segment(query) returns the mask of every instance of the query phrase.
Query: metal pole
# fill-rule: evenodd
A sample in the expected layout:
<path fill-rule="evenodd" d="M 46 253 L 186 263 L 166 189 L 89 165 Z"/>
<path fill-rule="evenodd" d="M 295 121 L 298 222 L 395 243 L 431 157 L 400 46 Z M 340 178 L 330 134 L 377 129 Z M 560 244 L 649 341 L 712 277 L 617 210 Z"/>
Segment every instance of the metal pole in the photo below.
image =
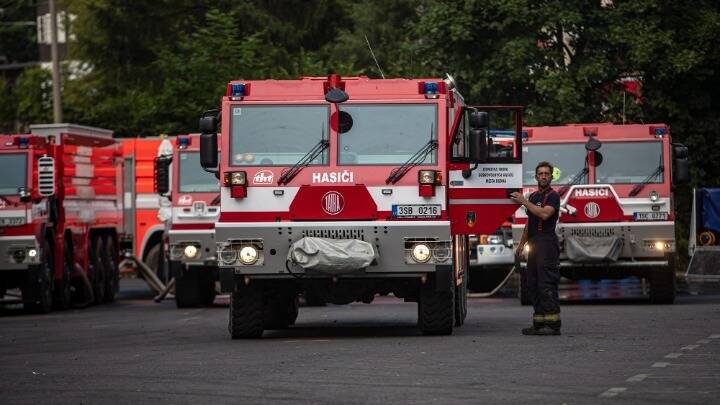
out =
<path fill-rule="evenodd" d="M 52 71 L 53 109 L 53 115 L 54 123 L 62 123 L 63 119 L 61 96 L 61 76 L 59 60 L 59 55 L 57 37 L 57 12 L 54 0 L 49 0 L 50 17 L 51 45 Z"/>

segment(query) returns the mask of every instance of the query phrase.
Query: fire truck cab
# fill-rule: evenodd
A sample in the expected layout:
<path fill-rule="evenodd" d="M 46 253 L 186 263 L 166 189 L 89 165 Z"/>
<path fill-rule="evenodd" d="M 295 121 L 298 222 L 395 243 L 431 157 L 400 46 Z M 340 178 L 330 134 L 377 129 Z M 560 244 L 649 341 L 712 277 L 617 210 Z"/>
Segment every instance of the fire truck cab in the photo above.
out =
<path fill-rule="evenodd" d="M 23 305 L 36 312 L 49 312 L 52 308 L 67 309 L 73 304 L 85 305 L 113 300 L 118 288 L 119 239 L 123 233 L 123 199 L 121 150 L 109 130 L 70 124 L 31 125 L 31 134 L 0 135 L 0 259 L 0 295 L 13 288 L 21 288 Z"/>
<path fill-rule="evenodd" d="M 164 225 L 168 244 L 167 251 L 170 273 L 175 279 L 175 296 L 177 308 L 182 308 L 212 305 L 216 294 L 216 283 L 218 276 L 214 228 L 220 214 L 220 191 L 219 182 L 215 175 L 204 171 L 200 165 L 199 148 L 199 135 L 178 135 L 175 139 L 175 145 L 170 154 L 161 154 L 156 160 L 156 190 L 162 196 L 167 196 L 171 203 L 168 214 L 161 216 L 169 218 Z"/>
<path fill-rule="evenodd" d="M 688 181 L 687 147 L 672 143 L 669 127 L 665 124 L 631 125 L 595 124 L 576 124 L 556 127 L 526 127 L 527 138 L 523 141 L 524 163 L 523 182 L 526 194 L 536 190 L 534 174 L 537 163 L 548 160 L 554 167 L 552 186 L 561 194 L 561 212 L 557 227 L 561 250 L 560 267 L 562 276 L 572 280 L 625 278 L 632 275 L 648 279 L 650 284 L 650 300 L 655 303 L 672 303 L 675 296 L 675 216 L 672 191 L 673 184 Z M 526 211 L 521 208 L 516 212 L 513 227 L 513 241 L 519 241 L 527 220 Z M 523 304 L 530 304 L 523 272 L 521 272 L 520 295 Z"/>
<path fill-rule="evenodd" d="M 418 326 L 424 334 L 449 334 L 465 321 L 469 234 L 491 233 L 518 208 L 507 193 L 521 188 L 521 107 L 467 107 L 451 79 L 377 79 L 331 76 L 288 80 L 231 81 L 219 110 L 206 113 L 201 119 L 200 155 L 203 168 L 217 172 L 221 180 L 220 216 L 215 228 L 219 271 L 230 273 L 234 280 L 228 329 L 233 338 L 260 337 L 265 329 L 287 328 L 298 316 L 298 293 L 306 293 L 334 304 L 373 301 L 376 294 L 390 295 L 418 304 Z M 516 141 L 510 147 L 493 144 L 487 132 L 492 125 L 516 132 Z M 222 143 L 217 142 L 218 123 Z"/>

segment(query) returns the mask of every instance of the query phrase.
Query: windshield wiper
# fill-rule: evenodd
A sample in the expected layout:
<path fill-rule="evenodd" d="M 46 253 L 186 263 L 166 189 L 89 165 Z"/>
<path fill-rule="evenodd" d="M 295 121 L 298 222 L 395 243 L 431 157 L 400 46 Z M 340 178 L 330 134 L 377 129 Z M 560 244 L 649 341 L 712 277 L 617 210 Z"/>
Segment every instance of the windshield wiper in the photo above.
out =
<path fill-rule="evenodd" d="M 419 150 L 404 163 L 399 167 L 393 169 L 386 180 L 386 184 L 394 184 L 398 181 L 413 167 L 423 163 L 429 153 L 438 148 L 438 140 L 431 139 Z"/>
<path fill-rule="evenodd" d="M 294 165 L 288 169 L 283 170 L 282 174 L 278 180 L 278 185 L 288 184 L 303 168 L 311 164 L 314 159 L 329 147 L 329 140 L 321 139 L 315 146 Z"/>
<path fill-rule="evenodd" d="M 640 183 L 633 187 L 629 194 L 630 197 L 634 197 L 648 184 L 654 179 L 658 176 L 664 172 L 664 165 L 660 164 L 656 169 L 656 170 Z"/>
<path fill-rule="evenodd" d="M 589 172 L 589 170 L 586 163 L 586 166 L 582 169 L 576 174 L 573 177 L 570 182 L 563 186 L 558 192 L 561 197 L 570 187 L 571 187 L 579 183 Z"/>

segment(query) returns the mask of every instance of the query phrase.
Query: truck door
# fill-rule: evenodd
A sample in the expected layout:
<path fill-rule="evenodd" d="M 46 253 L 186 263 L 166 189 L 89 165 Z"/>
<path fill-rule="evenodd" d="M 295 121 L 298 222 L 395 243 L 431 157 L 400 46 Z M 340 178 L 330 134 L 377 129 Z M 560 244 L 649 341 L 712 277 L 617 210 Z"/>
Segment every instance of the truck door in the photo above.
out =
<path fill-rule="evenodd" d="M 493 234 L 516 210 L 519 205 L 509 198 L 509 194 L 522 189 L 522 107 L 513 107 L 465 106 L 457 111 L 449 136 L 449 147 L 450 151 L 448 189 L 448 209 L 451 222 L 451 231 L 453 235 L 483 234 Z"/>

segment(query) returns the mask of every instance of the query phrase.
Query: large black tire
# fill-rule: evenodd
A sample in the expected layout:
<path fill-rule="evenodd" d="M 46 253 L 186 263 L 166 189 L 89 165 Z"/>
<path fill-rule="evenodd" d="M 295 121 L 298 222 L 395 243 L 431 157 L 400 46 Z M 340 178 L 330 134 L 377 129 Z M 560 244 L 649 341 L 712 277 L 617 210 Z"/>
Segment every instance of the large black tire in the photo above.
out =
<path fill-rule="evenodd" d="M 166 285 L 172 277 L 172 273 L 168 262 L 165 258 L 161 242 L 151 248 L 145 258 L 145 264 L 156 273 L 157 277 Z"/>
<path fill-rule="evenodd" d="M 72 301 L 71 275 L 74 264 L 72 246 L 68 240 L 65 241 L 63 268 L 63 273 L 61 278 L 54 281 L 54 290 L 53 305 L 56 310 L 66 310 L 70 308 Z"/>
<path fill-rule="evenodd" d="M 42 258 L 41 263 L 38 268 L 31 269 L 26 284 L 22 289 L 25 310 L 35 313 L 47 313 L 51 311 L 53 306 L 54 266 L 54 256 L 51 243 L 46 240 L 42 247 Z"/>
<path fill-rule="evenodd" d="M 105 273 L 105 286 L 104 302 L 113 302 L 119 290 L 119 252 L 117 249 L 112 235 L 107 235 L 104 240 L 104 255 L 102 255 L 102 261 Z"/>
<path fill-rule="evenodd" d="M 105 298 L 107 273 L 102 258 L 105 255 L 102 237 L 98 236 L 93 236 L 91 241 L 90 254 L 90 263 L 91 267 L 90 280 L 92 285 L 94 300 L 95 304 L 100 304 L 104 302 Z"/>
<path fill-rule="evenodd" d="M 463 325 L 467 316 L 467 282 L 468 284 L 467 271 L 460 285 L 456 287 L 455 292 L 455 322 L 454 326 L 459 327 Z"/>
<path fill-rule="evenodd" d="M 323 297 L 312 290 L 308 290 L 303 293 L 304 299 L 304 307 L 323 307 L 327 305 L 327 303 Z"/>
<path fill-rule="evenodd" d="M 455 288 L 445 291 L 435 291 L 435 287 L 433 283 L 426 283 L 420 287 L 418 326 L 424 335 L 451 335 L 455 322 L 455 301 L 454 296 Z"/>
<path fill-rule="evenodd" d="M 526 306 L 532 305 L 532 301 L 529 292 L 527 281 L 527 268 L 523 269 L 518 266 L 517 269 L 519 269 L 520 279 L 518 286 L 518 294 L 520 301 L 521 305 Z"/>
<path fill-rule="evenodd" d="M 212 306 L 216 293 L 215 288 L 215 284 L 212 273 L 209 269 L 193 266 L 185 269 L 183 263 L 171 262 L 170 266 L 173 270 L 173 274 L 176 280 L 175 289 L 176 304 L 178 308 L 189 308 L 205 306 Z"/>
<path fill-rule="evenodd" d="M 299 303 L 298 294 L 293 291 L 286 291 L 278 290 L 273 294 L 267 296 L 264 318 L 264 329 L 285 329 L 294 324 L 299 313 Z"/>
<path fill-rule="evenodd" d="M 240 280 L 236 285 L 235 291 L 231 294 L 229 314 L 229 323 L 228 328 L 232 339 L 257 338 L 261 337 L 264 329 L 264 324 L 263 320 L 264 310 L 263 290 L 261 282 L 254 282 L 246 286 Z"/>
<path fill-rule="evenodd" d="M 650 288 L 649 296 L 651 304 L 673 304 L 675 299 L 676 292 L 675 291 L 676 287 L 674 270 L 674 266 L 659 268 L 652 270 L 649 276 Z"/>

